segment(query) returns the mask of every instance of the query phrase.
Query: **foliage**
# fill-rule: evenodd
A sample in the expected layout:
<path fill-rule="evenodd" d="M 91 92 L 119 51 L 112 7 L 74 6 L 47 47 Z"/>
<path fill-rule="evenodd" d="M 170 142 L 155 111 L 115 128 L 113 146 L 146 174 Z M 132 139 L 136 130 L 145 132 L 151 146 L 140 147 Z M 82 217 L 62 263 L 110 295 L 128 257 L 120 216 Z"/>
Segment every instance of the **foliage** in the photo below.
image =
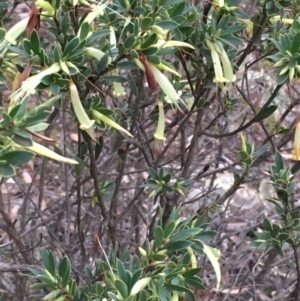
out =
<path fill-rule="evenodd" d="M 49 293 L 39 293 L 34 296 L 48 300 L 62 301 L 67 300 L 96 300 L 111 299 L 116 301 L 123 300 L 177 300 L 179 296 L 184 296 L 189 300 L 196 300 L 193 289 L 204 289 L 205 285 L 197 275 L 201 270 L 197 265 L 196 255 L 207 255 L 216 271 L 218 287 L 220 283 L 220 267 L 218 261 L 220 254 L 216 249 L 208 247 L 204 242 L 215 235 L 215 231 L 208 231 L 204 216 L 181 220 L 179 210 L 173 210 L 168 223 L 163 230 L 161 223 L 156 226 L 153 242 L 146 241 L 145 248 L 139 248 L 140 257 L 131 255 L 127 249 L 118 259 L 116 248 L 105 261 L 98 259 L 96 263 L 96 268 L 94 272 L 87 267 L 86 272 L 89 278 L 89 284 L 81 288 L 77 287 L 76 280 L 70 277 L 71 265 L 69 258 L 65 256 L 56 267 L 55 261 L 52 251 L 42 250 L 42 256 L 46 269 L 42 272 L 33 269 L 34 278 L 39 282 L 32 285 L 32 289 L 47 289 Z"/>
<path fill-rule="evenodd" d="M 269 219 L 265 218 L 263 223 L 264 225 L 264 230 L 256 232 L 257 239 L 253 241 L 253 245 L 266 251 L 270 251 L 273 247 L 281 255 L 283 255 L 283 244 L 286 242 L 292 246 L 298 247 L 300 238 L 299 234 L 300 220 L 298 214 L 298 209 L 295 205 L 296 200 L 293 198 L 296 187 L 296 182 L 293 175 L 290 170 L 285 168 L 283 159 L 280 153 L 277 152 L 275 156 L 275 165 L 271 165 L 271 173 L 270 177 L 277 194 L 277 199 L 271 199 L 267 200 L 274 204 L 277 212 L 280 217 L 281 221 L 279 224 L 273 224 Z"/>
<path fill-rule="evenodd" d="M 214 271 L 217 289 L 221 286 L 220 252 L 209 245 L 222 245 L 215 241 L 223 235 L 212 230 L 214 220 L 204 221 L 204 214 L 181 217 L 184 205 L 194 202 L 186 198 L 195 185 L 203 188 L 202 198 L 209 196 L 224 212 L 216 214 L 218 221 L 222 221 L 235 193 L 258 176 L 260 164 L 275 153 L 275 164 L 271 168 L 271 180 L 278 198 L 268 200 L 275 205 L 280 221 L 277 225 L 267 216 L 252 245 L 267 252 L 274 249 L 283 256 L 286 242 L 294 251 L 295 267 L 298 275 L 297 288 L 300 288 L 300 269 L 298 264 L 299 228 L 298 208 L 295 204 L 296 182 L 292 170 L 287 168 L 279 151 L 292 139 L 290 134 L 296 122 L 285 121 L 296 103 L 284 104 L 280 93 L 292 95 L 300 75 L 299 22 L 299 1 L 275 0 L 256 1 L 253 9 L 246 9 L 250 1 L 234 0 L 192 1 L 178 0 L 156 0 L 152 1 L 130 0 L 97 1 L 89 0 L 38 0 L 30 3 L 30 15 L 20 20 L 10 16 L 22 1 L 15 1 L 12 10 L 8 2 L 0 2 L 0 167 L 1 189 L 11 177 L 22 188 L 18 176 L 29 162 L 38 162 L 34 157 L 39 155 L 63 164 L 63 172 L 57 176 L 64 186 L 63 191 L 53 186 L 52 191 L 63 196 L 59 203 L 59 212 L 49 225 L 44 215 L 48 208 L 43 211 L 46 160 L 42 160 L 38 203 L 31 199 L 29 187 L 18 217 L 14 219 L 0 197 L 1 228 L 11 240 L 4 247 L 14 244 L 13 249 L 4 254 L 20 254 L 27 270 L 29 264 L 34 283 L 31 287 L 45 300 L 163 300 L 196 299 L 195 290 L 205 290 L 206 286 L 199 265 L 206 256 Z M 266 92 L 254 101 L 248 74 L 262 69 L 269 75 L 264 81 Z M 235 182 L 221 195 L 213 197 L 214 182 L 222 171 L 229 171 Z M 300 160 L 300 131 L 298 122 L 293 159 Z M 31 267 L 41 252 L 45 267 L 43 271 Z M 133 220 L 131 229 L 122 229 L 121 223 L 129 215 Z M 198 211 L 202 213 L 215 208 L 202 203 Z M 69 135 L 77 130 L 77 141 L 70 141 Z M 56 125 L 63 134 L 50 134 Z M 22 262 L 12 255 L 7 262 Z M 94 264 L 87 263 L 94 256 L 98 256 Z M 27 233 L 34 233 L 33 238 L 27 241 Z M 258 125 L 259 135 L 251 132 Z M 141 239 L 141 224 L 146 228 Z M 43 228 L 43 234 L 35 232 L 37 228 Z M 8 91 L 7 103 L 2 99 Z M 51 177 L 58 170 L 51 170 Z"/>

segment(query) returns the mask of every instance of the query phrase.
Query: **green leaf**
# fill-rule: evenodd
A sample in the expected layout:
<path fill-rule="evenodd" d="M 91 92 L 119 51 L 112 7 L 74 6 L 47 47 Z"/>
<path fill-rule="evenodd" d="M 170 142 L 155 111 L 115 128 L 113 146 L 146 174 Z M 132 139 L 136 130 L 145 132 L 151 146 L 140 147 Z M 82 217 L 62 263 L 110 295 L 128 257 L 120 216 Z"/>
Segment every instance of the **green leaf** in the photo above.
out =
<path fill-rule="evenodd" d="M 284 251 L 283 253 L 282 244 L 281 246 L 280 242 L 276 241 L 273 242 L 274 246 L 275 249 L 279 255 L 284 256 Z"/>
<path fill-rule="evenodd" d="M 272 224 L 270 222 L 266 217 L 263 222 L 264 228 L 266 231 L 270 231 L 270 233 L 273 229 Z"/>
<path fill-rule="evenodd" d="M 156 180 L 157 178 L 158 180 L 158 176 L 157 173 L 153 168 L 149 167 L 148 172 L 150 177 Z"/>
<path fill-rule="evenodd" d="M 177 285 L 166 283 L 164 285 L 165 289 L 166 287 L 169 291 L 170 292 L 176 291 L 181 292 L 189 292 L 190 290 L 185 287 Z"/>
<path fill-rule="evenodd" d="M 154 249 L 156 250 L 161 246 L 164 239 L 164 233 L 163 229 L 159 226 L 158 225 L 155 229 L 154 238 Z"/>
<path fill-rule="evenodd" d="M 277 106 L 276 105 L 272 105 L 263 110 L 259 111 L 255 118 L 256 121 L 260 121 L 265 119 L 271 115 L 277 110 Z"/>
<path fill-rule="evenodd" d="M 139 35 L 139 27 L 140 29 L 139 23 L 139 19 L 137 18 L 136 17 L 133 28 L 133 32 L 136 37 Z"/>
<path fill-rule="evenodd" d="M 185 277 L 184 282 L 189 285 L 195 287 L 197 289 L 204 290 L 205 288 L 203 281 L 199 277 L 195 276 L 190 276 L 192 277 Z"/>
<path fill-rule="evenodd" d="M 139 296 L 137 300 L 142 301 L 147 301 L 148 300 L 147 297 L 145 290 L 141 290 L 143 291 L 140 291 Z"/>
<path fill-rule="evenodd" d="M 181 2 L 176 5 L 170 10 L 169 9 L 169 14 L 172 19 L 174 17 L 182 14 L 184 10 L 185 6 L 185 2 Z"/>
<path fill-rule="evenodd" d="M 287 72 L 277 77 L 276 81 L 277 85 L 280 85 L 284 83 L 288 80 L 289 74 L 289 72 Z"/>
<path fill-rule="evenodd" d="M 81 41 L 85 40 L 87 37 L 90 31 L 90 26 L 88 22 L 84 22 L 81 26 L 80 31 L 80 37 L 79 35 L 80 41 Z"/>
<path fill-rule="evenodd" d="M 63 57 L 67 57 L 68 55 L 69 54 L 75 51 L 77 47 L 78 47 L 80 43 L 80 39 L 76 37 L 74 38 L 70 41 L 67 44 L 65 48 L 63 53 Z M 86 24 L 88 23 L 83 23 Z"/>
<path fill-rule="evenodd" d="M 28 133 L 14 130 L 14 135 L 12 139 L 15 143 L 16 143 L 23 146 L 32 146 L 32 136 Z"/>
<path fill-rule="evenodd" d="M 173 233 L 176 227 L 175 221 L 170 221 L 166 227 L 165 226 L 164 233 L 164 238 L 166 238 L 170 237 L 172 233 Z"/>
<path fill-rule="evenodd" d="M 49 124 L 47 123 L 42 122 L 28 127 L 26 127 L 26 130 L 28 130 L 32 132 L 38 132 L 43 131 L 48 128 Z"/>
<path fill-rule="evenodd" d="M 115 301 L 120 301 L 120 300 L 117 295 L 116 295 L 113 293 L 109 291 L 108 293 L 107 293 L 109 297 Z"/>
<path fill-rule="evenodd" d="M 131 70 L 135 70 L 139 69 L 137 65 L 133 62 L 129 61 L 121 61 L 123 62 L 119 62 L 117 65 L 119 69 Z M 128 77 L 130 74 L 131 73 L 128 73 Z"/>
<path fill-rule="evenodd" d="M 157 23 L 155 24 L 159 26 L 163 29 L 166 30 L 171 30 L 176 28 L 176 26 L 177 28 L 179 24 L 173 21 L 169 20 L 165 20 Z"/>
<path fill-rule="evenodd" d="M 26 52 L 30 55 L 32 54 L 31 51 L 31 44 L 29 40 L 28 39 L 24 39 L 23 42 L 23 47 Z"/>
<path fill-rule="evenodd" d="M 57 43 L 54 48 L 53 54 L 54 58 L 54 61 L 58 63 L 59 63 L 59 62 L 62 58 L 62 54 L 60 49 Z"/>
<path fill-rule="evenodd" d="M 53 81 L 50 85 L 50 90 L 53 95 L 58 95 L 60 92 L 60 88 L 58 84 L 54 82 Z M 73 75 L 72 72 L 71 72 L 69 67 L 68 67 L 70 74 Z"/>
<path fill-rule="evenodd" d="M 6 112 L 3 112 L 3 120 L 1 122 L 1 126 L 4 128 L 6 128 L 10 126 L 12 119 Z"/>
<path fill-rule="evenodd" d="M 118 279 L 116 279 L 115 284 L 118 291 L 124 299 L 126 299 L 128 295 L 128 290 L 127 286 L 122 280 Z"/>
<path fill-rule="evenodd" d="M 100 60 L 97 64 L 97 68 L 98 72 L 100 72 L 104 70 L 107 66 L 108 64 L 109 58 L 107 54 L 105 54 Z"/>
<path fill-rule="evenodd" d="M 121 76 L 104 76 L 103 78 L 108 81 L 111 82 L 116 82 L 123 83 L 127 82 L 127 79 Z"/>
<path fill-rule="evenodd" d="M 169 242 L 165 247 L 167 249 L 171 251 L 175 251 L 184 249 L 192 245 L 192 242 L 184 240 L 182 241 L 178 241 L 172 242 L 174 241 Z"/>
<path fill-rule="evenodd" d="M 275 161 L 276 169 L 279 171 L 283 169 L 284 169 L 284 162 L 282 157 L 280 153 L 278 152 L 276 152 L 275 157 Z"/>
<path fill-rule="evenodd" d="M 182 273 L 182 276 L 185 277 L 190 277 L 196 275 L 200 272 L 202 268 L 195 268 L 191 269 L 188 269 L 186 272 Z"/>
<path fill-rule="evenodd" d="M 48 270 L 51 275 L 55 277 L 55 262 L 53 254 L 51 250 L 49 251 L 43 248 L 42 251 L 42 255 L 43 261 L 47 270 Z"/>
<path fill-rule="evenodd" d="M 127 276 L 125 268 L 122 262 L 118 259 L 116 261 L 117 270 L 117 274 L 119 278 L 120 279 L 125 282 L 127 282 Z"/>
<path fill-rule="evenodd" d="M 224 38 L 224 39 L 228 38 L 225 36 L 230 35 L 236 33 L 242 30 L 245 27 L 242 25 L 231 25 L 230 27 L 224 26 L 222 27 L 226 29 L 222 29 L 221 34 L 220 32 L 220 36 Z"/>
<path fill-rule="evenodd" d="M 71 266 L 69 258 L 66 255 L 61 261 L 59 265 L 59 275 L 62 279 L 61 285 L 65 288 L 68 283 L 70 275 L 70 270 Z"/>
<path fill-rule="evenodd" d="M 278 235 L 278 239 L 282 242 L 283 242 L 289 239 L 289 235 L 286 233 L 281 233 Z"/>
<path fill-rule="evenodd" d="M 131 35 L 130 34 L 126 40 L 125 39 L 124 46 L 127 50 L 128 49 L 132 48 L 133 44 L 134 46 L 135 40 L 135 36 L 136 35 L 132 34 Z"/>
<path fill-rule="evenodd" d="M 19 165 L 24 164 L 32 160 L 35 155 L 35 154 L 29 151 L 21 150 L 17 150 L 15 151 L 11 151 L 0 158 L 0 160 L 5 160 L 7 164 L 15 165 Z"/>
<path fill-rule="evenodd" d="M 172 241 L 179 240 L 185 240 L 191 237 L 192 236 L 196 235 L 203 230 L 200 228 L 189 228 L 191 229 L 186 229 L 178 232 L 172 236 L 171 235 L 171 239 Z"/>
<path fill-rule="evenodd" d="M 39 54 L 40 50 L 40 41 L 39 36 L 36 30 L 34 29 L 31 34 L 30 38 L 30 42 L 32 51 L 36 54 Z"/>
<path fill-rule="evenodd" d="M 141 27 L 142 31 L 147 31 L 148 29 L 152 24 L 153 23 L 153 19 L 149 17 L 146 17 L 142 19 L 141 23 Z"/>
<path fill-rule="evenodd" d="M 155 45 L 158 39 L 156 33 L 154 33 L 149 36 L 148 37 L 141 45 L 141 47 L 140 45 L 141 50 L 146 49 L 153 45 L 154 43 Z"/>
<path fill-rule="evenodd" d="M 8 178 L 14 176 L 16 174 L 16 170 L 15 169 L 12 165 L 8 164 L 0 164 L 0 177 Z"/>
<path fill-rule="evenodd" d="M 261 232 L 256 231 L 255 234 L 257 238 L 261 241 L 263 240 L 267 241 L 271 239 L 270 233 L 265 231 Z"/>
<path fill-rule="evenodd" d="M 0 28 L 0 41 L 3 40 L 6 34 L 6 30 L 4 28 Z"/>
<path fill-rule="evenodd" d="M 159 65 L 161 62 L 161 60 L 159 56 L 155 55 L 152 55 L 147 57 L 148 61 L 152 63 L 152 64 Z"/>
<path fill-rule="evenodd" d="M 212 239 L 216 234 L 216 232 L 214 231 L 205 231 L 201 232 L 197 235 L 195 237 L 196 239 L 203 240 Z"/>

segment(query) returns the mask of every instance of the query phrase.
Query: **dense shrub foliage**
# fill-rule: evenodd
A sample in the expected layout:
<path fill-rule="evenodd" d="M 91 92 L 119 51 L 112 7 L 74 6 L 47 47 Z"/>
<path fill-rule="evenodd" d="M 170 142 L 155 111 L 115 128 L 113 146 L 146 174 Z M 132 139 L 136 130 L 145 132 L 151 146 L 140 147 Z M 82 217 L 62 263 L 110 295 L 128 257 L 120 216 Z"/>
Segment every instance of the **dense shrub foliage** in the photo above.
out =
<path fill-rule="evenodd" d="M 280 292 L 279 286 L 268 287 L 263 293 L 278 300 L 297 300 L 300 287 L 300 270 L 298 256 L 300 222 L 296 195 L 297 187 L 294 175 L 299 169 L 298 162 L 288 169 L 289 160 L 300 161 L 300 126 L 293 114 L 293 107 L 299 103 L 297 85 L 300 75 L 300 36 L 299 1 L 276 0 L 254 1 L 228 0 L 196 1 L 174 0 L 114 0 L 105 2 L 88 0 L 53 0 L 22 1 L 0 2 L 0 90 L 1 94 L 0 149 L 0 174 L 2 191 L 0 201 L 0 228 L 3 232 L 0 270 L 6 275 L 0 282 L 3 300 L 144 300 L 204 300 L 204 296 L 216 300 L 228 300 L 232 297 L 248 300 L 259 294 L 253 284 L 253 290 L 234 292 L 235 285 L 245 286 L 237 280 L 230 287 L 223 278 L 222 267 L 227 257 L 223 237 L 233 238 L 222 227 L 228 214 L 234 214 L 230 205 L 236 193 L 261 176 L 263 169 L 276 193 L 265 198 L 275 205 L 271 216 L 268 211 L 256 226 L 251 224 L 251 251 L 269 253 L 269 262 L 253 282 L 261 280 L 276 254 L 283 256 L 290 251 L 293 286 Z M 21 200 L 13 204 L 3 196 L 12 183 L 22 191 Z M 216 181 L 223 172 L 233 180 L 224 192 L 214 193 Z M 197 187 L 201 195 L 193 199 L 189 196 Z M 28 15 L 17 13 L 20 6 L 27 8 Z M 32 174 L 28 183 L 23 176 L 29 169 Z M 13 216 L 12 205 L 17 205 L 18 213 Z M 294 150 L 292 155 L 291 142 L 294 137 Z M 261 255 L 252 269 L 263 259 Z"/>

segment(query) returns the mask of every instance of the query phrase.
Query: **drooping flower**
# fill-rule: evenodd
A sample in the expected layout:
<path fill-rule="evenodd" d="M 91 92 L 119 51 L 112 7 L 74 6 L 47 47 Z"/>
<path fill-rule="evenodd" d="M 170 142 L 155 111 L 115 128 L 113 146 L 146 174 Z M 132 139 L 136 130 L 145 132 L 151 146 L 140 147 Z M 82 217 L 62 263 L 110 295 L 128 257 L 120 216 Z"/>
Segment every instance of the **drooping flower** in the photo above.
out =
<path fill-rule="evenodd" d="M 119 99 L 121 100 L 126 94 L 125 90 L 121 83 L 119 82 L 115 82 L 114 80 L 113 85 L 113 95 Z M 110 28 L 110 45 L 112 50 L 115 49 L 116 49 L 117 43 L 115 31 L 113 27 L 111 25 Z M 116 69 L 112 71 L 112 75 L 118 76 L 119 74 L 119 70 L 117 67 Z M 115 55 L 114 58 L 116 57 Z"/>
<path fill-rule="evenodd" d="M 9 30 L 7 32 L 3 41 L 1 42 L 0 47 L 0 58 L 3 58 L 6 53 L 8 50 L 7 46 L 8 47 L 10 45 L 14 45 L 16 44 L 16 40 L 26 29 L 28 23 L 29 17 L 26 17 L 17 23 Z"/>
<path fill-rule="evenodd" d="M 131 133 L 114 121 L 108 117 L 98 111 L 92 108 L 91 113 L 93 117 L 97 122 L 101 122 L 101 121 L 105 124 L 115 129 L 124 133 L 130 137 L 133 137 Z"/>
<path fill-rule="evenodd" d="M 79 163 L 75 160 L 64 157 L 58 154 L 46 147 L 42 145 L 35 142 L 33 142 L 32 146 L 22 146 L 18 144 L 14 143 L 13 144 L 14 147 L 18 149 L 26 149 L 31 151 L 39 155 L 44 156 L 59 162 L 70 164 L 77 164 Z"/>
<path fill-rule="evenodd" d="M 58 73 L 61 69 L 60 65 L 58 63 L 54 63 L 54 64 L 37 74 L 30 77 L 26 80 L 22 82 L 21 88 L 12 94 L 10 103 L 9 108 L 9 113 L 13 107 L 17 104 L 21 102 L 22 102 L 25 97 L 36 93 L 36 87 L 41 83 L 43 78 L 48 75 L 55 74 L 53 73 Z"/>
<path fill-rule="evenodd" d="M 70 83 L 70 92 L 71 100 L 74 110 L 76 116 L 80 124 L 80 129 L 86 131 L 91 138 L 95 141 L 96 141 L 95 133 L 93 127 L 95 120 L 91 120 L 88 116 L 84 108 L 80 99 L 78 91 L 76 86 L 71 80 Z"/>
<path fill-rule="evenodd" d="M 165 136 L 164 138 L 165 124 L 165 119 L 163 103 L 159 100 L 157 101 L 159 113 L 157 126 L 156 130 L 154 134 L 155 142 L 155 149 L 159 151 L 164 144 L 166 140 Z"/>
<path fill-rule="evenodd" d="M 207 38 L 206 43 L 206 44 L 210 50 L 213 63 L 213 66 L 215 74 L 214 82 L 223 85 L 227 83 L 231 83 L 235 81 L 236 79 L 229 59 L 228 56 L 221 43 L 219 43 L 213 42 L 208 39 Z M 221 64 L 222 61 L 222 66 Z"/>
<path fill-rule="evenodd" d="M 104 3 L 102 3 L 102 2 L 97 5 L 91 4 L 87 1 L 83 0 L 84 1 L 80 0 L 79 2 L 87 6 L 89 6 L 92 10 L 85 18 L 82 23 L 83 24 L 87 22 L 89 24 L 91 24 L 99 15 L 103 15 L 104 13 L 104 11 L 108 4 L 108 2 Z M 78 32 L 77 37 L 80 37 L 81 29 L 81 27 L 80 27 Z"/>
<path fill-rule="evenodd" d="M 181 99 L 181 92 L 179 91 L 177 92 L 167 77 L 160 71 L 159 71 L 157 67 L 150 63 L 149 62 L 149 67 L 154 76 L 155 80 L 161 88 L 165 94 L 165 96 L 164 100 L 168 103 L 178 108 L 179 106 L 178 102 L 182 102 L 185 106 L 185 104 Z M 140 69 L 141 69 L 145 72 L 147 71 L 146 70 L 142 62 L 138 59 L 134 59 L 134 61 Z"/>

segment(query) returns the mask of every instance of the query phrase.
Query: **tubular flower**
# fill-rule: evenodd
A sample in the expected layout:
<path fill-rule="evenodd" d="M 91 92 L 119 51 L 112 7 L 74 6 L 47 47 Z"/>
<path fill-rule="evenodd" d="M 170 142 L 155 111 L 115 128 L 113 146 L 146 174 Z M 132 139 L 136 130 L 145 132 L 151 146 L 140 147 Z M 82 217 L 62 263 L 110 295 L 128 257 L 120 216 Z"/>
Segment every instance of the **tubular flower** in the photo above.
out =
<path fill-rule="evenodd" d="M 85 49 L 85 53 L 90 56 L 96 58 L 99 62 L 106 54 L 102 51 L 93 47 L 86 47 Z M 109 56 L 108 61 L 109 65 L 111 63 L 111 59 Z"/>
<path fill-rule="evenodd" d="M 152 25 L 151 27 L 150 25 L 150 30 L 155 33 L 159 36 L 160 36 L 164 39 L 166 38 L 169 31 L 170 30 L 165 30 L 161 28 L 162 27 L 156 25 Z"/>
<path fill-rule="evenodd" d="M 46 11 L 47 11 L 48 15 L 52 17 L 55 15 L 55 11 L 53 7 L 48 1 L 42 0 L 37 0 L 35 3 L 36 8 L 40 8 Z"/>
<path fill-rule="evenodd" d="M 111 119 L 99 112 L 94 109 L 92 109 L 91 112 L 93 117 L 97 122 L 101 122 L 101 121 L 107 125 L 115 129 L 124 133 L 130 137 L 133 137 L 132 134 L 125 129 L 117 123 Z"/>
<path fill-rule="evenodd" d="M 58 154 L 44 146 L 35 142 L 33 142 L 32 146 L 22 146 L 15 143 L 14 144 L 15 148 L 24 149 L 30 150 L 31 151 L 39 155 L 44 156 L 59 162 L 70 164 L 78 164 L 78 162 L 77 161 L 72 159 L 66 158 Z"/>
<path fill-rule="evenodd" d="M 165 119 L 163 103 L 159 100 L 158 101 L 158 106 L 159 114 L 157 128 L 155 134 L 154 132 L 155 144 L 155 149 L 159 150 L 164 143 L 165 143 L 166 139 L 164 136 L 165 126 Z"/>
<path fill-rule="evenodd" d="M 271 23 L 272 22 L 276 22 L 280 20 L 283 23 L 288 24 L 292 24 L 294 21 L 294 19 L 288 18 L 282 18 L 281 16 L 277 15 L 278 16 L 274 16 L 270 18 Z"/>
<path fill-rule="evenodd" d="M 150 62 L 149 65 L 154 76 L 156 81 L 159 85 L 165 94 L 165 101 L 170 104 L 176 107 L 179 107 L 178 102 L 181 101 L 185 106 L 185 103 L 181 100 L 180 95 L 181 97 L 181 93 L 180 91 L 176 92 L 176 91 L 171 83 L 165 75 L 161 72 L 153 65 Z M 141 69 L 145 72 L 146 71 L 144 66 L 140 60 L 138 59 L 134 59 L 134 61 L 140 69 Z"/>
<path fill-rule="evenodd" d="M 171 83 L 165 75 L 161 72 L 154 66 L 151 63 L 150 65 L 151 69 L 153 72 L 155 78 L 158 83 L 165 94 L 165 101 L 170 104 L 175 106 L 178 107 L 178 101 L 180 101 L 183 103 L 185 103 L 181 100 L 180 95 L 181 97 L 181 93 L 179 90 L 178 92 L 176 91 Z"/>
<path fill-rule="evenodd" d="M 217 45 L 209 40 L 206 40 L 206 43 L 211 53 L 212 60 L 215 73 L 215 77 L 214 82 L 222 84 L 225 83 L 230 83 L 235 81 L 236 79 L 229 59 L 228 56 L 221 43 Z M 221 63 L 222 61 L 222 65 L 221 67 Z M 223 70 L 222 68 L 223 65 Z M 223 72 L 224 69 L 224 74 Z"/>
<path fill-rule="evenodd" d="M 179 300 L 179 296 L 177 291 L 173 291 L 172 295 L 172 299 L 170 300 L 174 301 L 178 301 Z"/>
<path fill-rule="evenodd" d="M 95 19 L 97 17 L 104 14 L 104 9 L 107 7 L 108 3 L 103 3 L 105 4 L 100 3 L 96 6 L 97 5 L 91 5 L 86 1 L 84 1 L 84 4 L 91 7 L 92 9 L 92 10 L 85 18 L 82 23 L 83 25 L 86 21 L 89 24 L 91 24 Z M 80 37 L 81 30 L 81 26 L 78 32 L 77 37 Z M 79 1 L 79 2 L 83 4 L 82 1 Z"/>
<path fill-rule="evenodd" d="M 70 92 L 71 100 L 74 110 L 76 116 L 80 124 L 80 129 L 86 131 L 91 138 L 95 141 L 96 141 L 95 134 L 93 127 L 93 126 L 95 122 L 94 120 L 90 120 L 81 102 L 77 88 L 75 84 L 71 81 L 70 82 Z"/>
<path fill-rule="evenodd" d="M 179 41 L 169 40 L 171 41 L 166 41 L 162 39 L 159 39 L 156 44 L 151 45 L 150 47 L 164 48 L 177 47 L 184 47 L 188 48 L 195 49 L 192 45 L 185 42 Z"/>
<path fill-rule="evenodd" d="M 295 160 L 300 161 L 300 121 L 298 121 L 296 127 L 294 141 L 294 147 L 292 159 Z"/>
<path fill-rule="evenodd" d="M 16 40 L 26 29 L 28 23 L 29 17 L 27 17 L 20 21 L 11 28 L 6 34 L 4 39 L 0 45 L 0 58 L 3 58 L 6 53 L 8 49 L 7 46 L 16 44 Z"/>
<path fill-rule="evenodd" d="M 114 88 L 113 95 L 116 97 L 120 99 L 122 99 L 126 94 L 125 90 L 121 83 L 117 82 L 113 82 L 113 90 Z M 111 49 L 115 49 L 117 44 L 117 42 L 114 28 L 111 25 L 110 27 L 110 43 Z M 112 75 L 114 75 L 118 76 L 119 74 L 119 70 L 117 67 L 112 73 Z"/>
<path fill-rule="evenodd" d="M 167 65 L 163 63 L 161 63 L 158 65 L 155 66 L 162 70 L 169 72 L 179 77 L 181 77 L 181 74 L 176 71 Z"/>
<path fill-rule="evenodd" d="M 52 64 L 49 68 L 45 69 L 39 73 L 30 77 L 26 80 L 22 82 L 21 88 L 16 91 L 16 92 L 12 94 L 11 99 L 11 101 L 9 107 L 9 111 L 17 104 L 21 102 L 22 102 L 25 97 L 36 93 L 35 88 L 39 85 L 44 77 L 51 74 L 58 73 L 61 69 L 60 65 L 57 63 Z"/>

